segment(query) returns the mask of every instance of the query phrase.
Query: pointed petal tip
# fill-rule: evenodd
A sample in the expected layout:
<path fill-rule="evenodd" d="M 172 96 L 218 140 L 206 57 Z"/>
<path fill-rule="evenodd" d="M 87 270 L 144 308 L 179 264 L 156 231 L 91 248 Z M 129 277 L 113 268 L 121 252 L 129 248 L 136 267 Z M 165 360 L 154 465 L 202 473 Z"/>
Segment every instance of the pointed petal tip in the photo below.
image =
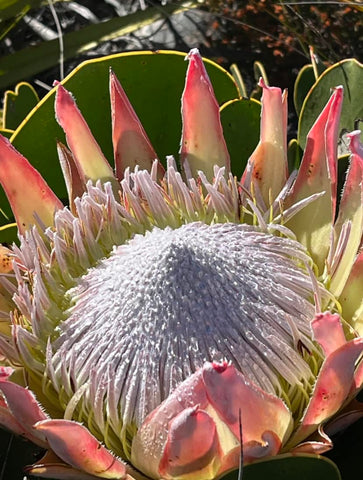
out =
<path fill-rule="evenodd" d="M 259 82 L 259 86 L 263 88 L 262 96 L 261 103 L 262 101 L 260 136 L 259 143 L 250 157 L 248 163 L 248 168 L 252 168 L 252 173 L 253 183 L 257 185 L 262 197 L 263 201 L 260 209 L 264 210 L 269 207 L 271 202 L 279 195 L 288 178 L 287 147 L 287 94 L 285 90 L 282 94 L 281 88 L 268 86 L 261 76 Z M 247 168 L 243 176 L 246 178 L 247 172 Z"/>
<path fill-rule="evenodd" d="M 71 93 L 63 87 L 60 83 L 57 88 L 55 103 L 56 118 L 59 124 L 65 132 L 67 143 L 73 155 L 80 176 L 85 183 L 89 180 L 95 181 L 100 180 L 103 182 L 108 181 L 112 182 L 117 192 L 116 182 L 112 170 L 99 145 L 93 135 L 86 121 L 78 107 Z"/>
<path fill-rule="evenodd" d="M 116 175 L 119 180 L 123 179 L 125 170 L 129 167 L 133 171 L 137 166 L 142 170 L 146 170 L 151 171 L 154 160 L 159 158 L 150 141 L 146 132 L 128 98 L 125 91 L 114 72 L 110 71 L 110 91 L 111 103 L 112 125 L 112 137 Z M 162 178 L 164 174 L 164 170 L 160 164 L 157 165 L 158 178 Z"/>
<path fill-rule="evenodd" d="M 260 77 L 258 82 L 258 86 L 264 89 L 267 88 L 268 88 L 268 87 L 265 82 L 263 78 L 264 77 Z"/>
<path fill-rule="evenodd" d="M 63 129 L 67 135 L 68 131 L 67 126 L 67 119 L 68 123 L 73 116 L 74 118 L 75 112 L 72 110 L 78 110 L 74 99 L 72 95 L 62 84 L 58 82 L 53 82 L 56 87 L 55 102 L 55 113 L 56 119 L 58 123 Z M 69 117 L 69 119 L 66 118 Z"/>
<path fill-rule="evenodd" d="M 219 109 L 219 106 L 215 98 L 212 85 L 209 77 L 202 57 L 198 49 L 194 47 L 188 54 L 185 59 L 189 61 L 186 77 L 186 85 L 191 84 L 198 85 L 198 83 L 202 82 L 206 84 L 211 92 L 212 92 L 212 96 Z"/>
<path fill-rule="evenodd" d="M 297 177 L 287 199 L 288 207 L 316 193 L 327 192 L 323 196 L 298 212 L 286 225 L 291 229 L 297 234 L 297 239 L 307 247 L 319 271 L 323 272 L 331 243 L 331 231 L 336 213 L 337 193 L 337 147 L 339 135 L 339 127 L 341 111 L 343 100 L 343 87 L 336 87 L 323 109 L 313 124 L 307 135 L 305 151 L 302 159 Z"/>
<path fill-rule="evenodd" d="M 343 99 L 344 95 L 344 87 L 341 85 L 337 86 L 332 88 L 331 100 L 331 103 L 334 104 L 336 103 L 338 108 L 340 109 Z M 340 114 L 340 110 L 339 111 L 339 116 Z"/>
<path fill-rule="evenodd" d="M 182 121 L 183 125 L 180 152 L 182 166 L 186 174 L 195 178 L 198 170 L 202 170 L 208 179 L 213 178 L 213 171 L 214 165 L 225 166 L 228 173 L 230 169 L 230 159 L 226 143 L 223 134 L 223 130 L 220 118 L 219 106 L 209 76 L 198 50 L 194 49 L 187 56 L 189 63 L 187 70 L 184 90 L 182 97 Z"/>
<path fill-rule="evenodd" d="M 281 96 L 281 101 L 283 105 L 287 100 L 288 90 L 286 87 L 283 91 L 280 87 L 271 86 L 267 84 L 263 78 L 264 77 L 260 77 L 258 82 L 258 86 L 262 88 L 264 90 L 262 91 L 271 92 Z M 286 115 L 287 117 L 287 112 Z"/>
<path fill-rule="evenodd" d="M 198 48 L 192 48 L 186 56 L 185 58 L 186 62 L 188 60 L 192 60 L 196 58 L 202 59 Z"/>
<path fill-rule="evenodd" d="M 209 77 L 204 63 L 203 58 L 197 48 L 192 48 L 185 58 L 185 60 L 189 62 L 186 78 L 186 84 L 191 83 L 197 84 L 198 82 L 202 82 L 206 84 L 211 91 L 214 98 L 214 102 L 218 104 L 215 98 L 212 84 Z"/>
<path fill-rule="evenodd" d="M 120 83 L 114 71 L 110 65 L 109 72 L 110 84 L 114 86 L 118 83 Z"/>
<path fill-rule="evenodd" d="M 19 233 L 22 234 L 29 228 L 36 223 L 35 213 L 44 225 L 49 226 L 53 224 L 55 211 L 63 208 L 63 204 L 50 188 L 40 174 L 29 162 L 25 157 L 16 150 L 9 140 L 0 135 L 0 182 L 7 196 L 17 222 Z"/>
<path fill-rule="evenodd" d="M 333 91 L 337 91 L 339 93 L 337 94 L 342 94 L 344 92 L 344 88 L 343 85 L 340 85 L 333 87 Z"/>
<path fill-rule="evenodd" d="M 57 148 L 58 156 L 63 175 L 66 185 L 70 207 L 72 212 L 74 212 L 74 201 L 76 197 L 81 197 L 86 190 L 86 183 L 79 173 L 77 167 L 76 163 L 72 154 L 70 150 L 61 142 L 57 140 Z"/>
<path fill-rule="evenodd" d="M 357 129 L 349 133 L 347 136 L 349 140 L 349 148 L 352 153 L 352 154 L 357 155 L 361 158 L 363 159 L 363 145 L 360 140 L 361 132 L 362 131 Z"/>
<path fill-rule="evenodd" d="M 71 100 L 73 103 L 74 101 L 72 94 L 58 81 L 54 81 L 53 84 L 56 88 L 56 95 L 55 100 L 56 98 L 56 104 L 62 101 Z"/>
<path fill-rule="evenodd" d="M 76 104 L 76 102 L 71 92 L 66 89 L 60 82 L 55 82 L 56 89 L 55 100 L 55 111 L 56 119 L 67 135 L 69 133 L 67 127 L 68 123 L 72 120 L 74 121 L 76 114 L 81 115 L 81 114 Z"/>

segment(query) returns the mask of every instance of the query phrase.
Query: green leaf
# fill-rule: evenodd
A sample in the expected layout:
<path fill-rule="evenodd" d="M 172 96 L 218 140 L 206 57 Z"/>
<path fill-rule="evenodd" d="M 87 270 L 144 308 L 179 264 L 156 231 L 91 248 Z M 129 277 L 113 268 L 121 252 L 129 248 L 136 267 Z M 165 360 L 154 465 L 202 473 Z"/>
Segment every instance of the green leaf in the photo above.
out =
<path fill-rule="evenodd" d="M 308 132 L 330 97 L 331 89 L 339 85 L 344 86 L 344 99 L 340 123 L 340 131 L 345 130 L 351 131 L 355 129 L 354 121 L 363 118 L 362 88 L 363 82 L 363 65 L 354 59 L 346 59 L 332 66 L 323 72 L 310 91 L 303 104 L 299 121 L 298 132 L 298 142 L 301 148 L 305 149 L 306 139 Z"/>
<path fill-rule="evenodd" d="M 224 134 L 231 159 L 231 169 L 233 173 L 237 178 L 241 177 L 248 159 L 256 147 L 259 141 L 261 105 L 257 100 L 237 99 L 226 103 L 221 109 L 221 120 Z"/>
<path fill-rule="evenodd" d="M 134 52 L 114 55 L 84 62 L 71 73 L 62 83 L 75 97 L 78 105 L 108 160 L 113 164 L 109 91 L 109 68 L 111 67 L 121 82 L 153 145 L 162 161 L 170 154 L 178 158 L 181 130 L 180 100 L 184 85 L 187 64 L 184 60 L 186 54 L 178 52 L 159 51 L 157 52 Z M 13 144 L 42 174 L 59 198 L 67 199 L 66 191 L 56 149 L 56 139 L 65 142 L 64 134 L 55 119 L 54 109 L 55 89 L 52 89 L 38 104 L 27 118 L 14 133 L 11 139 Z M 205 60 L 205 64 L 220 105 L 238 96 L 237 88 L 232 76 L 212 61 Z M 4 194 L 0 191 L 0 204 L 7 215 L 11 216 L 11 210 Z"/>
<path fill-rule="evenodd" d="M 269 83 L 267 75 L 264 67 L 262 63 L 258 61 L 255 61 L 253 65 L 255 81 L 256 81 L 256 85 L 254 89 L 252 91 L 250 95 L 250 98 L 260 100 L 262 95 L 262 89 L 258 84 L 258 83 L 261 77 L 263 79 L 266 85 L 269 85 Z"/>
<path fill-rule="evenodd" d="M 309 91 L 315 82 L 315 78 L 313 66 L 310 64 L 306 65 L 300 70 L 295 82 L 294 89 L 294 96 L 293 94 L 294 105 L 297 115 L 300 115 L 301 109 L 304 101 Z"/>
<path fill-rule="evenodd" d="M 15 91 L 6 90 L 4 97 L 4 107 L 3 118 L 4 128 L 10 130 L 15 130 L 24 119 L 29 112 L 36 106 L 39 100 L 37 93 L 31 85 L 25 82 L 21 82 L 16 86 Z"/>
<path fill-rule="evenodd" d="M 288 144 L 288 148 L 287 152 L 289 171 L 291 172 L 296 169 L 298 169 L 300 164 L 303 153 L 296 139 L 291 139 L 289 143 Z"/>
<path fill-rule="evenodd" d="M 66 60 L 86 51 L 93 48 L 100 43 L 128 34 L 144 26 L 166 17 L 197 6 L 197 2 L 190 1 L 181 3 L 169 4 L 162 8 L 158 7 L 141 10 L 126 16 L 113 18 L 105 22 L 90 25 L 79 30 L 65 34 L 63 37 L 64 49 L 64 59 Z M 57 39 L 45 42 L 35 46 L 28 47 L 13 54 L 0 58 L 0 89 L 5 88 L 27 78 L 31 77 L 43 71 L 56 65 L 59 61 L 59 41 Z"/>
<path fill-rule="evenodd" d="M 12 244 L 17 238 L 17 234 L 18 230 L 17 228 L 17 224 L 13 222 L 14 223 L 8 223 L 4 225 L 0 226 L 0 235 L 1 243 L 4 244 Z M 4 213 L 0 211 L 0 215 Z"/>
<path fill-rule="evenodd" d="M 13 134 L 14 134 L 14 130 L 0 128 L 0 134 L 5 137 L 10 139 Z"/>
<path fill-rule="evenodd" d="M 320 456 L 304 454 L 287 454 L 277 456 L 265 461 L 261 461 L 244 467 L 242 480 L 334 480 L 341 480 L 341 476 L 337 467 L 331 460 Z M 234 471 L 221 478 L 224 480 L 237 480 L 238 476 L 238 471 Z"/>
<path fill-rule="evenodd" d="M 42 5 L 48 5 L 48 0 L 0 0 L 0 40 L 2 40 L 9 32 L 30 10 L 34 8 L 38 8 Z M 53 4 L 59 1 L 70 1 L 68 0 L 53 0 Z"/>
<path fill-rule="evenodd" d="M 23 12 L 27 13 L 26 12 L 33 8 L 37 8 L 43 5 L 49 4 L 47 0 L 1 0 L 0 5 L 0 25 L 5 20 L 11 19 L 11 18 L 15 17 Z M 56 3 L 58 1 L 70 1 L 68 0 L 53 0 L 53 3 Z"/>

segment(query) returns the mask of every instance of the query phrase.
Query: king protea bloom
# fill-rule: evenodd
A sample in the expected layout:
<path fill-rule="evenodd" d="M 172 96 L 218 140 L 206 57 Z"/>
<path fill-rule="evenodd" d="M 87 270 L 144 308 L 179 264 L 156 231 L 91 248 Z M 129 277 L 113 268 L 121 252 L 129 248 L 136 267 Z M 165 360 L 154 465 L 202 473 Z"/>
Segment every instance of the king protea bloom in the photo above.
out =
<path fill-rule="evenodd" d="M 337 141 L 343 90 L 338 86 L 310 131 L 299 171 L 288 175 L 286 141 L 287 95 L 263 84 L 261 138 L 241 179 L 233 177 L 214 92 L 198 51 L 191 50 L 182 103 L 181 171 L 172 157 L 168 157 L 165 171 L 114 73 L 110 75 L 110 86 L 115 173 L 107 162 L 69 92 L 59 83 L 55 103 L 56 118 L 65 131 L 68 145 L 57 145 L 69 196 L 69 207 L 64 207 L 40 175 L 5 138 L 0 138 L 0 180 L 12 206 L 18 227 L 20 243 L 2 251 L 0 351 L 3 357 L 0 382 L 0 424 L 48 450 L 44 458 L 26 470 L 33 475 L 62 479 L 133 478 L 209 480 L 238 467 L 242 441 L 244 464 L 286 452 L 324 452 L 331 447 L 330 433 L 359 415 L 352 402 L 363 381 L 363 304 L 362 300 L 363 256 L 361 249 L 363 221 L 362 152 L 357 131 L 350 134 L 351 159 L 342 196 L 337 199 Z M 331 431 L 324 425 L 331 420 Z"/>

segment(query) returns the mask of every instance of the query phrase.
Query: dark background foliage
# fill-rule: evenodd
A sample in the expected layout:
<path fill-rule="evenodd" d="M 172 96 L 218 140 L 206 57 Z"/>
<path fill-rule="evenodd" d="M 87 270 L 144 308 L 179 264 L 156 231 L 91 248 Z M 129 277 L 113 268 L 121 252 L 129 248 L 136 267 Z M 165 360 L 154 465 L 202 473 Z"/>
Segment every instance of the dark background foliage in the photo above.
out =
<path fill-rule="evenodd" d="M 155 24 L 124 36 L 103 42 L 65 63 L 65 74 L 69 73 L 81 60 L 123 51 L 149 49 L 173 49 L 184 51 L 196 46 L 201 50 L 202 54 L 227 68 L 236 62 L 243 75 L 253 83 L 253 62 L 257 60 L 263 62 L 271 84 L 292 90 L 293 83 L 300 68 L 310 61 L 309 46 L 313 46 L 316 54 L 327 64 L 332 64 L 344 58 L 352 57 L 363 61 L 363 44 L 362 11 L 351 6 L 356 2 L 332 1 L 282 1 L 260 0 L 251 1 L 237 0 L 199 0 L 198 7 L 177 15 L 165 14 L 165 18 Z M 76 2 L 59 2 L 54 5 L 63 33 L 79 30 L 87 25 L 101 23 L 118 16 L 126 16 L 139 10 L 143 7 L 164 10 L 166 6 L 179 5 L 182 1 L 132 0 L 80 0 Z M 0 57 L 20 50 L 26 46 L 34 45 L 51 38 L 56 32 L 56 25 L 49 6 L 45 5 L 37 9 L 30 10 L 0 42 Z M 22 78 L 33 82 L 39 80 L 51 86 L 54 79 L 59 79 L 59 66 L 39 73 L 33 78 Z M 41 96 L 46 92 L 37 87 Z"/>

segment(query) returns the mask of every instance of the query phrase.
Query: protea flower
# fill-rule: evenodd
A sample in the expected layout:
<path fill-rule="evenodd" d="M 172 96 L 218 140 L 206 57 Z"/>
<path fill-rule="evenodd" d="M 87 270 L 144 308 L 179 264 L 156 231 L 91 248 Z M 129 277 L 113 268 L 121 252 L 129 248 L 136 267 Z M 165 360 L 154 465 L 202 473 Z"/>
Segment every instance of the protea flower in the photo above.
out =
<path fill-rule="evenodd" d="M 337 210 L 337 137 L 343 90 L 338 86 L 310 132 L 299 172 L 288 176 L 286 148 L 286 93 L 261 83 L 263 89 L 261 139 L 241 179 L 233 177 L 212 87 L 197 50 L 188 55 L 189 64 L 182 104 L 181 173 L 170 156 L 165 172 L 120 84 L 112 73 L 110 78 L 115 174 L 103 155 L 69 92 L 58 84 L 55 113 L 66 134 L 68 146 L 57 145 L 69 195 L 69 207 L 64 207 L 35 169 L 2 137 L 0 141 L 0 180 L 11 203 L 18 226 L 20 245 L 3 250 L 1 350 L 4 360 L 1 372 L 0 424 L 47 449 L 45 457 L 26 471 L 42 477 L 92 479 L 96 478 L 213 479 L 238 466 L 241 439 L 245 463 L 287 452 L 325 452 L 332 444 L 323 426 L 345 407 L 342 424 L 357 413 L 348 406 L 362 385 L 362 301 L 363 255 L 361 249 L 363 221 L 362 190 L 362 154 L 357 131 L 350 134 L 351 159 L 344 190 Z"/>

